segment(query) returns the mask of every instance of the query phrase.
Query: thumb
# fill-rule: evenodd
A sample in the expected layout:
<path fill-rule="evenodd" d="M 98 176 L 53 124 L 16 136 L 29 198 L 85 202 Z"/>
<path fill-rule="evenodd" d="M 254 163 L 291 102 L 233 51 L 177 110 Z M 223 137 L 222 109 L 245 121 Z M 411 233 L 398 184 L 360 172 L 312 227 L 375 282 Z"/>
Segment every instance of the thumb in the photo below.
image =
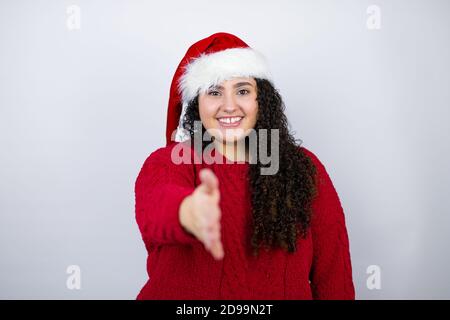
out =
<path fill-rule="evenodd" d="M 211 169 L 205 168 L 207 169 L 202 169 L 199 174 L 200 179 L 205 191 L 210 194 L 214 193 L 218 188 L 219 183 L 218 179 Z"/>

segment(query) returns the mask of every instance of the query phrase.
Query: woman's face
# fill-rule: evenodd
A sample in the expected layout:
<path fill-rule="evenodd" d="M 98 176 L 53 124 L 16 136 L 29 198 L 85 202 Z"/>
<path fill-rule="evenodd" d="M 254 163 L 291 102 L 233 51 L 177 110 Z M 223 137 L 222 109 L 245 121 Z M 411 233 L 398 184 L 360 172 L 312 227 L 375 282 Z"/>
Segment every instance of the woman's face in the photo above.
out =
<path fill-rule="evenodd" d="M 258 110 L 256 81 L 250 77 L 240 77 L 224 81 L 215 87 L 209 88 L 206 92 L 199 95 L 199 114 L 203 125 L 210 135 L 219 141 L 226 143 L 238 141 L 248 135 L 254 127 L 256 123 Z"/>

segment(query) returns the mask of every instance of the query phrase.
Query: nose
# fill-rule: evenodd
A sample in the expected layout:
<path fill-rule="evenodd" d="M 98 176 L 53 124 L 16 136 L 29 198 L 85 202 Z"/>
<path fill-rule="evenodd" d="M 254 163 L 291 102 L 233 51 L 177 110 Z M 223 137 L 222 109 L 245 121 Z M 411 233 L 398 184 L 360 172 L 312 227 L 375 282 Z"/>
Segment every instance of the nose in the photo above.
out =
<path fill-rule="evenodd" d="M 229 95 L 224 95 L 224 98 L 222 108 L 223 111 L 231 114 L 235 112 L 238 108 L 235 98 L 233 94 Z"/>

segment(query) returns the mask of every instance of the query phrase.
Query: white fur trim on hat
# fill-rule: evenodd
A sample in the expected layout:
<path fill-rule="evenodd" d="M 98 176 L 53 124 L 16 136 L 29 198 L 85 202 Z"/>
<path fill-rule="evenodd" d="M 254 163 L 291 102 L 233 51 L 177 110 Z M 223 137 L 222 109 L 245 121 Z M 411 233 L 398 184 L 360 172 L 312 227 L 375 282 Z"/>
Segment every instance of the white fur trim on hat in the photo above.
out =
<path fill-rule="evenodd" d="M 183 74 L 180 78 L 178 85 L 178 89 L 181 94 L 182 104 L 188 103 L 200 93 L 205 93 L 208 88 L 213 85 L 217 85 L 223 81 L 236 77 L 251 77 L 273 80 L 266 60 L 263 55 L 250 47 L 247 48 L 232 48 L 210 54 L 202 54 L 187 65 Z"/>

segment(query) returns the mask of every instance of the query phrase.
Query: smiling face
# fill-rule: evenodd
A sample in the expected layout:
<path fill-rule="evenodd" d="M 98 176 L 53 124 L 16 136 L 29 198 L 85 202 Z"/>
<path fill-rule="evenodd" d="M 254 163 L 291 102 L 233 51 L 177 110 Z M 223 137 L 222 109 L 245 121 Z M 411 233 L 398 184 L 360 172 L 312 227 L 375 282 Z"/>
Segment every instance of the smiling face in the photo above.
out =
<path fill-rule="evenodd" d="M 202 123 L 206 130 L 216 139 L 221 142 L 226 143 L 234 142 L 240 140 L 250 133 L 256 124 L 258 109 L 256 81 L 250 77 L 240 77 L 224 81 L 215 87 L 210 87 L 206 92 L 199 95 L 199 112 Z"/>

